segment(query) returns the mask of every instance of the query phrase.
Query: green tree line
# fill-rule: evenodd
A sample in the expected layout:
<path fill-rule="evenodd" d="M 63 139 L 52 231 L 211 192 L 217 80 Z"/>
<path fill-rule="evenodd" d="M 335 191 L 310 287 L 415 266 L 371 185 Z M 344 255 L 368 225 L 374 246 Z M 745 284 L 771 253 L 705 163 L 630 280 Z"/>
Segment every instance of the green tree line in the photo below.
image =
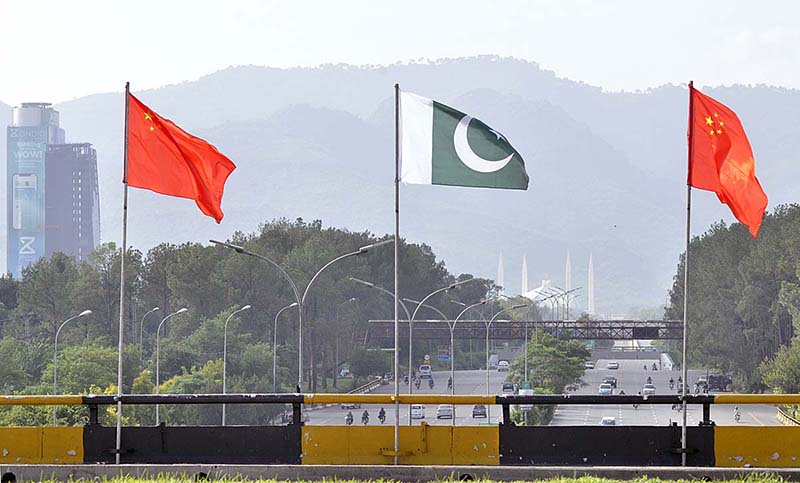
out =
<path fill-rule="evenodd" d="M 126 257 L 127 297 L 124 320 L 123 389 L 126 393 L 155 393 L 156 328 L 164 317 L 186 306 L 188 312 L 170 318 L 160 330 L 160 393 L 222 393 L 223 326 L 233 311 L 247 304 L 253 307 L 234 316 L 228 325 L 227 392 L 263 392 L 295 390 L 297 375 L 297 308 L 284 310 L 273 334 L 276 312 L 296 300 L 288 284 L 274 266 L 210 243 L 161 244 L 144 253 L 130 248 Z M 115 393 L 119 311 L 120 251 L 113 243 L 106 243 L 81 262 L 58 252 L 24 269 L 20 280 L 8 275 L 0 279 L 0 388 L 3 394 L 51 394 L 53 390 L 53 352 L 55 332 L 63 321 L 89 308 L 93 314 L 70 321 L 58 336 L 58 394 Z M 381 374 L 388 370 L 386 357 L 374 357 L 366 343 L 368 320 L 393 318 L 392 298 L 374 289 L 350 281 L 351 276 L 393 290 L 393 247 L 388 245 L 331 265 L 314 284 L 305 303 L 303 330 L 304 389 L 308 391 L 347 391 L 369 374 Z M 379 240 L 374 234 L 322 226 L 322 222 L 280 219 L 262 224 L 255 233 L 235 233 L 229 241 L 270 258 L 283 266 L 302 291 L 316 271 L 333 258 Z M 428 245 L 400 242 L 400 296 L 419 300 L 435 289 L 472 276 L 451 274 Z M 491 280 L 478 279 L 428 300 L 453 318 L 461 307 L 451 302 L 474 303 L 497 290 Z M 161 407 L 161 419 L 170 423 L 217 424 L 221 408 L 216 406 Z M 50 408 L 0 408 L 0 424 L 44 424 L 52 417 Z M 274 420 L 281 408 L 228 406 L 228 420 L 235 424 L 257 424 Z M 152 424 L 154 417 L 151 407 L 136 407 L 125 411 L 126 424 Z M 60 408 L 59 419 L 66 423 L 82 423 L 88 415 L 81 409 Z M 339 367 L 348 364 L 359 380 L 339 380 Z M 272 352 L 277 351 L 277 381 L 272 380 Z M 415 361 L 432 346 L 421 343 Z"/>
<path fill-rule="evenodd" d="M 692 239 L 690 244 L 688 306 L 688 357 L 690 365 L 707 367 L 734 375 L 735 389 L 751 392 L 770 390 L 782 392 L 798 392 L 800 388 L 800 371 L 797 363 L 800 359 L 800 283 L 800 205 L 784 205 L 765 215 L 758 238 L 754 240 L 740 223 L 729 226 L 722 222 L 715 224 L 702 235 Z M 685 259 L 684 253 L 679 262 L 665 316 L 670 319 L 681 319 L 683 314 Z M 671 350 L 680 353 L 681 345 L 671 344 Z"/>

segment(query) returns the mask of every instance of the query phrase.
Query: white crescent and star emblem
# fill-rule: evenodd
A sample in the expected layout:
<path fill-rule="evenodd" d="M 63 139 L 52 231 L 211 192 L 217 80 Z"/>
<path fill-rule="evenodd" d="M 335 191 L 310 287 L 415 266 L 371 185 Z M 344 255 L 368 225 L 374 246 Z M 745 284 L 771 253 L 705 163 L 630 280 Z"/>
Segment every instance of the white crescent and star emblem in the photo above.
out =
<path fill-rule="evenodd" d="M 473 118 L 466 114 L 458 123 L 455 130 L 453 139 L 454 147 L 456 154 L 467 167 L 475 171 L 482 173 L 491 173 L 496 172 L 505 167 L 513 157 L 513 153 L 505 158 L 498 160 L 487 160 L 477 155 L 470 146 L 468 141 L 467 134 L 470 122 Z M 500 140 L 502 137 L 497 131 L 491 130 Z"/>

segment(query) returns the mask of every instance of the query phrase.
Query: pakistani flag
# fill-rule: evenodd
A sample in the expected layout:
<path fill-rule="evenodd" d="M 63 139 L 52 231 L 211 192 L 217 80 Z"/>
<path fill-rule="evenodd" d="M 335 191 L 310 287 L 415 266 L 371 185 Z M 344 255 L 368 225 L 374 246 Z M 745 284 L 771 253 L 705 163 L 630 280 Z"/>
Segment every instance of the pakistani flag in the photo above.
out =
<path fill-rule="evenodd" d="M 406 92 L 400 92 L 400 181 L 407 183 L 514 189 L 527 190 L 529 180 L 522 157 L 511 145 L 504 136 L 479 120 L 432 100 Z"/>

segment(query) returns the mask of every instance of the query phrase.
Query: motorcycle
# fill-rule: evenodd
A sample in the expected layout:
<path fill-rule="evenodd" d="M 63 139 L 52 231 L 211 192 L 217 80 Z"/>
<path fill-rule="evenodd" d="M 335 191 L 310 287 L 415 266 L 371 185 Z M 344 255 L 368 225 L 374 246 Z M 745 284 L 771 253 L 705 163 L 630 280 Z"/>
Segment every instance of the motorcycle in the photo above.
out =
<path fill-rule="evenodd" d="M 353 416 L 351 412 L 348 412 L 348 413 L 345 418 L 345 422 L 347 426 L 349 426 L 353 424 Z"/>
<path fill-rule="evenodd" d="M 432 389 L 434 388 L 434 382 L 432 378 L 430 379 L 429 380 L 429 388 Z"/>
<path fill-rule="evenodd" d="M 652 369 L 653 371 L 657 371 L 658 369 L 656 364 L 654 363 L 653 362 Z"/>
<path fill-rule="evenodd" d="M 404 382 L 407 386 L 409 383 L 409 379 L 407 375 L 405 375 L 404 378 Z"/>
<path fill-rule="evenodd" d="M 670 379 L 669 384 L 670 391 L 671 390 L 675 389 L 674 388 L 675 383 L 673 379 Z"/>
<path fill-rule="evenodd" d="M 382 425 L 385 422 L 386 418 L 386 414 L 384 409 L 382 407 L 380 411 L 378 417 Z"/>
<path fill-rule="evenodd" d="M 369 417 L 368 410 L 367 412 L 366 409 L 362 415 L 361 421 L 363 425 L 367 425 L 369 421 Z"/>
<path fill-rule="evenodd" d="M 453 381 L 452 378 L 449 378 L 448 381 L 448 389 L 452 389 L 453 385 Z"/>
<path fill-rule="evenodd" d="M 414 382 L 415 388 L 418 389 L 419 389 L 421 384 L 419 379 L 416 379 Z"/>

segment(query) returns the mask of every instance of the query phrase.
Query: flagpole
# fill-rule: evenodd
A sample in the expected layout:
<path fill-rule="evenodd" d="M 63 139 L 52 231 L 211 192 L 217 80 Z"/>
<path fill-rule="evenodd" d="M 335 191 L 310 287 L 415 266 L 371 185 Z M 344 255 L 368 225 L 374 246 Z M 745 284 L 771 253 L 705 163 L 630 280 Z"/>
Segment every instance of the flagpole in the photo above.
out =
<path fill-rule="evenodd" d="M 395 409 L 394 442 L 394 465 L 398 465 L 399 457 L 399 420 L 400 416 L 399 393 L 399 273 L 399 183 L 400 179 L 399 160 L 400 154 L 399 125 L 400 121 L 399 106 L 399 95 L 400 91 L 399 84 L 395 84 L 395 228 L 394 251 L 394 387 Z"/>
<path fill-rule="evenodd" d="M 124 325 L 125 303 L 125 266 L 127 235 L 128 174 L 128 130 L 129 82 L 126 82 L 125 92 L 124 136 L 123 201 L 122 240 L 120 266 L 120 286 L 119 319 L 118 356 L 117 400 L 116 442 L 115 455 L 115 463 L 120 465 L 121 455 L 122 413 L 122 402 L 121 402 L 123 378 L 123 345 Z"/>
<path fill-rule="evenodd" d="M 687 466 L 687 405 L 686 398 L 688 383 L 687 352 L 688 330 L 688 285 L 689 263 L 690 233 L 691 211 L 691 176 L 693 140 L 693 97 L 692 92 L 693 86 L 693 82 L 689 81 L 689 125 L 688 130 L 687 207 L 686 232 L 684 263 L 684 286 L 683 309 L 683 336 L 682 359 L 682 424 L 681 437 L 682 443 L 681 460 L 682 466 Z"/>

